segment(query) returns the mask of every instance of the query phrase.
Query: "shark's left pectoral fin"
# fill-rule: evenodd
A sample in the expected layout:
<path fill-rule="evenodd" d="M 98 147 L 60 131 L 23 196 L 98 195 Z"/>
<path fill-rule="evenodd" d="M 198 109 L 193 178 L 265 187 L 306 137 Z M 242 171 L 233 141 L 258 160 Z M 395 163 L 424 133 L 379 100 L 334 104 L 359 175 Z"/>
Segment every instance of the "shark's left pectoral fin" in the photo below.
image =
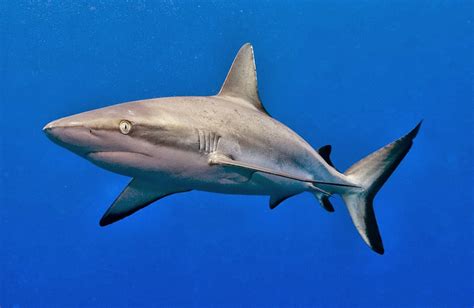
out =
<path fill-rule="evenodd" d="M 311 182 L 311 180 L 304 179 L 300 177 L 295 176 L 276 170 L 271 169 L 253 164 L 235 160 L 225 155 L 217 154 L 212 154 L 209 158 L 209 165 L 218 165 L 237 168 L 239 169 L 243 169 L 252 173 L 259 172 L 267 174 L 272 175 L 278 176 L 290 179 L 301 181 Z"/>
<path fill-rule="evenodd" d="M 175 188 L 161 188 L 144 181 L 136 179 L 133 179 L 109 208 L 100 220 L 100 226 L 105 226 L 111 224 L 128 216 L 156 201 L 166 196 L 179 192 L 183 192 L 188 190 L 178 190 Z"/>
<path fill-rule="evenodd" d="M 225 155 L 215 153 L 210 156 L 208 162 L 211 165 L 218 165 L 237 168 L 246 170 L 252 173 L 259 172 L 267 174 L 281 177 L 297 181 L 312 183 L 312 188 L 326 195 L 330 195 L 331 194 L 315 186 L 314 184 L 320 184 L 340 186 L 347 186 L 344 184 L 334 183 L 305 178 L 303 177 L 291 174 L 281 171 L 253 164 L 235 160 Z"/>

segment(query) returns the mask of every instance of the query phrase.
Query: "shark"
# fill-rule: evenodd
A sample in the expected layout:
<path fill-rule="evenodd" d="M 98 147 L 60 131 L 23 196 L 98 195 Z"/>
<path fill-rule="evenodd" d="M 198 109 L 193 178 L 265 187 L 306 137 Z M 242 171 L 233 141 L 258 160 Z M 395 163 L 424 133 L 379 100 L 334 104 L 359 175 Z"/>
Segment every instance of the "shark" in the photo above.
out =
<path fill-rule="evenodd" d="M 43 128 L 44 133 L 54 142 L 102 168 L 132 179 L 100 219 L 100 226 L 110 225 L 167 196 L 194 190 L 230 194 L 269 196 L 269 208 L 274 209 L 286 199 L 304 192 L 312 193 L 325 211 L 334 212 L 330 198 L 337 195 L 342 197 L 351 218 L 360 236 L 373 251 L 383 255 L 384 249 L 373 207 L 374 197 L 408 152 L 419 130 L 421 123 L 405 135 L 362 159 L 343 172 L 335 168 L 330 158 L 331 146 L 327 145 L 316 150 L 295 132 L 268 114 L 259 97 L 253 47 L 248 42 L 239 49 L 219 93 L 211 96 L 189 96 L 149 99 L 124 103 L 81 113 L 52 121 Z"/>

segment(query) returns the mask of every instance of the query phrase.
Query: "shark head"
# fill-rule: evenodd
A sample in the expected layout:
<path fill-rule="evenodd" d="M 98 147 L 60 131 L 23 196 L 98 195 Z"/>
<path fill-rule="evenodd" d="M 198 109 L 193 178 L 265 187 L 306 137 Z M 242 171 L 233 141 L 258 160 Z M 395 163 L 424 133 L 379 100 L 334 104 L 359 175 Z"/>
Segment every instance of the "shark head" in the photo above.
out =
<path fill-rule="evenodd" d="M 141 105 L 123 104 L 90 111 L 59 119 L 48 123 L 43 129 L 44 133 L 54 142 L 103 168 L 125 175 L 134 176 L 142 170 L 148 170 L 150 162 L 156 152 L 156 143 L 150 142 L 160 133 L 160 129 L 152 124 L 146 116 L 147 110 Z"/>

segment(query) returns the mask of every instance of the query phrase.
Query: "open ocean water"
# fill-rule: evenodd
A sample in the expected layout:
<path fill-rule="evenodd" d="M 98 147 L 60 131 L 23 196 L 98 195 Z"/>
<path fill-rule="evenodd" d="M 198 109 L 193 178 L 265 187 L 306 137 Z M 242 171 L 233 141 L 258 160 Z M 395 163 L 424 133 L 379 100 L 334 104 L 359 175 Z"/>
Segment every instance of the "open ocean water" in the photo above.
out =
<path fill-rule="evenodd" d="M 474 306 L 473 92 L 474 1 L 30 1 L 2 1 L 0 7 L 0 307 L 188 307 L 388 307 L 470 307 Z M 260 93 L 264 106 L 272 116 L 289 126 L 315 147 L 332 144 L 334 164 L 342 171 L 364 156 L 408 132 L 421 118 L 425 121 L 411 151 L 375 199 L 375 208 L 386 252 L 382 257 L 371 251 L 359 237 L 340 198 L 333 201 L 337 211 L 331 215 L 323 210 L 311 194 L 298 195 L 270 212 L 267 197 L 222 195 L 195 191 L 171 196 L 109 227 L 99 228 L 98 220 L 130 179 L 103 170 L 52 143 L 41 131 L 46 122 L 68 115 L 131 100 L 178 95 L 211 95 L 218 91 L 240 45 L 251 41 L 255 51 Z"/>

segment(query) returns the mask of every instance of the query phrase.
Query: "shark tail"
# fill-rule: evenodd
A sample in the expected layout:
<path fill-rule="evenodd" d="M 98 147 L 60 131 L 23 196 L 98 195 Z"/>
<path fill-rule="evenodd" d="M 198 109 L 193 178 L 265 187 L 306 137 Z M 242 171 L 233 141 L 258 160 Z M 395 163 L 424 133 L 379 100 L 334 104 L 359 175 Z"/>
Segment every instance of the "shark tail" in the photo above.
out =
<path fill-rule="evenodd" d="M 384 253 L 383 245 L 376 220 L 373 205 L 373 200 L 376 194 L 400 163 L 410 149 L 421 125 L 421 121 L 413 130 L 401 138 L 385 146 L 369 155 L 356 163 L 352 166 L 344 173 L 350 181 L 361 187 L 357 189 L 349 189 L 342 193 L 342 197 L 347 207 L 352 220 L 355 226 L 362 238 L 372 250 L 380 254 Z"/>

